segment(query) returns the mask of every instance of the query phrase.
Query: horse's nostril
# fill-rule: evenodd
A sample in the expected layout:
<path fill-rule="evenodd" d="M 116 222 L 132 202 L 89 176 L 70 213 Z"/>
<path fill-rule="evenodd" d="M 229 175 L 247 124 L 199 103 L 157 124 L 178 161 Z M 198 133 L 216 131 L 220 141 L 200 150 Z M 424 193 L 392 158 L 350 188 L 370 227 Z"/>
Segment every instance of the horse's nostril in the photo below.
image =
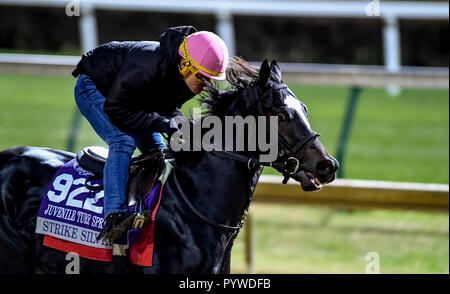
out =
<path fill-rule="evenodd" d="M 335 166 L 331 160 L 327 159 L 325 160 L 323 160 L 317 163 L 316 168 L 319 174 L 326 175 L 331 173 L 335 171 L 336 170 Z"/>

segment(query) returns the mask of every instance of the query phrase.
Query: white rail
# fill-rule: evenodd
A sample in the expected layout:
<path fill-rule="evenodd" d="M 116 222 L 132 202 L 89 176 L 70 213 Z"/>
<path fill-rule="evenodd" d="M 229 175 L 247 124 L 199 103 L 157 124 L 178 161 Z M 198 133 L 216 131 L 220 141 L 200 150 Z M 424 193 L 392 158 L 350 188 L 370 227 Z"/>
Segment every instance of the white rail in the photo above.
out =
<path fill-rule="evenodd" d="M 417 210 L 449 213 L 449 184 L 435 184 L 379 181 L 367 180 L 343 179 L 336 179 L 333 183 L 324 186 L 322 190 L 318 192 L 304 192 L 301 188 L 299 183 L 291 181 L 286 185 L 281 185 L 282 177 L 278 176 L 262 175 L 255 191 L 255 201 L 285 203 L 332 206 L 348 208 L 369 208 L 400 209 Z"/>
<path fill-rule="evenodd" d="M 418 88 L 449 89 L 449 69 L 436 67 L 401 67 L 398 72 L 393 73 L 386 70 L 384 66 L 345 65 L 333 64 L 282 63 L 279 63 L 281 68 L 284 81 L 288 83 L 316 85 L 328 85 L 358 87 L 384 87 L 394 82 L 398 85 L 407 88 Z M 25 74 L 69 76 L 71 72 L 80 58 L 79 56 L 39 55 L 31 54 L 20 54 L 0 53 L 0 73 L 5 74 Z M 253 62 L 254 66 L 261 63 Z"/>

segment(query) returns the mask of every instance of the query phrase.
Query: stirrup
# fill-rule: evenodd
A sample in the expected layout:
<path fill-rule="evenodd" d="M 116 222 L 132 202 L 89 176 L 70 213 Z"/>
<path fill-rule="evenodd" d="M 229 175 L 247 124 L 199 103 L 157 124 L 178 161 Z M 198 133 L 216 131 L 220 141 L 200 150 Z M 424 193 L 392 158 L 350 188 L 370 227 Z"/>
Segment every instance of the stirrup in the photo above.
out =
<path fill-rule="evenodd" d="M 123 212 L 118 212 L 109 214 L 105 219 L 105 223 L 102 230 L 100 232 L 97 236 L 97 241 L 99 241 L 102 237 L 106 236 L 107 233 L 117 225 L 116 223 L 126 218 L 128 213 L 125 211 L 121 211 Z"/>
<path fill-rule="evenodd" d="M 105 232 L 102 231 L 99 235 L 99 240 L 103 235 L 107 239 L 113 241 L 120 237 L 129 230 L 134 229 L 141 228 L 151 220 L 152 210 L 145 210 L 141 212 L 136 212 L 128 216 L 123 220 L 118 223 L 119 224 L 114 225 L 108 230 L 104 227 Z"/>

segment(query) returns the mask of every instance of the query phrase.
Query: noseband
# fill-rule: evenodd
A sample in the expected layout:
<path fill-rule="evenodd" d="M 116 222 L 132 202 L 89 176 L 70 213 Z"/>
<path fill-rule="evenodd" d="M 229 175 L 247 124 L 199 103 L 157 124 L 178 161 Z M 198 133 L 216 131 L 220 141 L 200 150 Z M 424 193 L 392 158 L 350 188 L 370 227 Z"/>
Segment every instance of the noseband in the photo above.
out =
<path fill-rule="evenodd" d="M 283 175 L 287 175 L 291 176 L 295 174 L 299 171 L 300 167 L 300 162 L 294 155 L 299 151 L 311 140 L 316 138 L 321 135 L 311 130 L 308 134 L 301 138 L 299 142 L 297 143 L 293 147 L 289 147 L 289 144 L 279 135 L 280 142 L 282 146 L 280 147 L 282 148 L 278 155 L 280 155 L 275 162 L 280 162 L 284 163 L 283 173 Z M 282 182 L 285 183 L 285 181 Z"/>

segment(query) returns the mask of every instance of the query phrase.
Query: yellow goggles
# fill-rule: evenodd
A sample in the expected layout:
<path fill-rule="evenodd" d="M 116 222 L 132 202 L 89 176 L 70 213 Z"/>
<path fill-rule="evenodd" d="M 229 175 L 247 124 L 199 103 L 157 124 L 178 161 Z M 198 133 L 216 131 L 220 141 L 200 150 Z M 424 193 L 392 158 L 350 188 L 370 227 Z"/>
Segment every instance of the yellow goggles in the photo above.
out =
<path fill-rule="evenodd" d="M 195 79 L 196 79 L 200 82 L 204 82 L 204 80 L 206 80 L 210 83 L 212 79 L 203 75 L 198 69 L 187 62 L 184 68 L 183 69 L 179 68 L 180 73 L 185 77 L 187 77 L 188 73 L 191 72 Z"/>

